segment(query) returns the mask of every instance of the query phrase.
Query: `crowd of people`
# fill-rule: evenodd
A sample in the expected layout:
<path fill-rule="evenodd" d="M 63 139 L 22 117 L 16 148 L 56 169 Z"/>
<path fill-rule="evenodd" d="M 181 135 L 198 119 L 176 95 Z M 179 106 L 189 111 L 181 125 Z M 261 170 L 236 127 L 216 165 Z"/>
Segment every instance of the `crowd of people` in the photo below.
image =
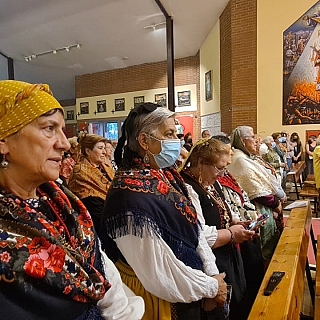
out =
<path fill-rule="evenodd" d="M 286 173 L 294 163 L 300 161 L 303 150 L 297 133 L 276 132 L 259 142 L 251 127 L 241 126 L 234 129 L 230 136 L 224 135 L 213 136 L 205 129 L 199 141 L 193 141 L 191 133 L 178 132 L 174 113 L 153 103 L 144 103 L 132 109 L 123 124 L 121 136 L 114 151 L 111 142 L 100 135 L 85 133 L 67 140 L 64 134 L 64 112 L 47 85 L 34 85 L 19 81 L 0 81 L 0 193 L 0 270 L 2 283 L 0 289 L 2 308 L 13 319 L 69 319 L 196 320 L 247 319 L 265 273 L 283 229 L 282 205 L 286 200 L 285 185 Z M 315 137 L 310 137 L 306 150 L 309 160 L 318 159 L 320 152 Z M 256 227 L 255 222 L 262 217 L 265 221 Z"/>

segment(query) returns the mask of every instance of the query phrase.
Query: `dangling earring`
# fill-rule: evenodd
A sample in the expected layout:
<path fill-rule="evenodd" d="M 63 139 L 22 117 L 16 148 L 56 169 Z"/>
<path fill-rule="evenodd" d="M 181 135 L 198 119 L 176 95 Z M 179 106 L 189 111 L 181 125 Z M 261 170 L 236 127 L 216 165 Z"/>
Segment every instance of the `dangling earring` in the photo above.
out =
<path fill-rule="evenodd" d="M 9 163 L 6 159 L 5 153 L 4 155 L 3 153 L 3 158 L 1 162 L 0 163 L 0 167 L 4 169 L 6 169 L 8 167 Z"/>
<path fill-rule="evenodd" d="M 143 161 L 145 164 L 149 164 L 149 157 L 147 151 L 146 152 L 146 153 L 144 157 L 143 156 Z"/>
<path fill-rule="evenodd" d="M 201 170 L 199 170 L 199 174 L 198 181 L 199 184 L 202 184 L 203 181 L 202 176 Z"/>

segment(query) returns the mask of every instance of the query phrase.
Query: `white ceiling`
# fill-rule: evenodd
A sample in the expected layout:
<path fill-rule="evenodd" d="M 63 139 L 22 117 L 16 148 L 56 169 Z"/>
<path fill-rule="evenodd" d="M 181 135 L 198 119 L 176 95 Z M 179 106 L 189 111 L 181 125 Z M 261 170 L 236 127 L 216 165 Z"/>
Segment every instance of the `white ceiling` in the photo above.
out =
<path fill-rule="evenodd" d="M 166 60 L 166 44 L 165 27 L 161 26 L 155 31 L 143 27 L 166 21 L 164 17 L 154 0 L 0 0 L 0 51 L 14 60 L 15 79 L 27 81 L 33 83 L 49 83 L 54 94 L 58 100 L 75 98 L 75 76 L 79 75 L 120 68 L 135 65 Z M 195 55 L 221 14 L 229 0 L 160 0 L 164 7 L 173 20 L 174 32 L 174 47 L 175 59 Z M 65 47 L 77 43 L 81 43 L 81 49 L 73 48 L 68 52 L 62 50 L 56 54 L 49 54 L 41 56 L 29 62 L 24 61 L 24 56 Z M 0 78 L 6 78 L 1 71 Z"/>

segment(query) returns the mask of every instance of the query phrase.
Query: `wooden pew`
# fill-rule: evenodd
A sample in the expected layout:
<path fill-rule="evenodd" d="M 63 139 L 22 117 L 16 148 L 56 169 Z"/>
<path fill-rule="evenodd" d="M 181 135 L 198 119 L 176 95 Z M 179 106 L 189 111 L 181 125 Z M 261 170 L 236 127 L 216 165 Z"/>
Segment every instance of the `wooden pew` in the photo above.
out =
<path fill-rule="evenodd" d="M 317 249 L 316 268 L 316 275 L 315 292 L 315 296 L 314 315 L 314 320 L 320 320 L 320 247 L 319 245 Z M 317 240 L 319 244 L 320 242 L 320 236 L 318 236 Z"/>
<path fill-rule="evenodd" d="M 308 174 L 304 182 L 304 183 L 312 185 L 310 184 L 316 184 L 314 174 Z"/>
<path fill-rule="evenodd" d="M 315 183 L 309 183 L 309 181 L 305 181 L 301 190 L 299 194 L 299 196 L 303 198 L 303 199 L 308 198 L 313 198 L 314 202 L 314 213 L 316 214 L 316 218 L 318 218 L 318 202 L 319 192 L 317 188 L 316 187 Z"/>
<path fill-rule="evenodd" d="M 299 319 L 303 298 L 304 282 L 311 223 L 311 209 L 309 201 L 307 207 L 292 209 L 288 220 L 275 251 L 260 288 L 250 314 L 248 320 L 258 320 L 262 319 L 267 320 L 274 320 L 281 319 L 292 320 Z M 271 276 L 276 271 L 284 271 L 285 275 L 279 284 L 270 296 L 265 296 L 264 291 Z"/>
<path fill-rule="evenodd" d="M 287 179 L 293 178 L 294 185 L 297 198 L 298 200 L 299 198 L 298 185 L 298 181 L 301 188 L 302 190 L 302 185 L 301 176 L 306 166 L 305 161 L 300 161 L 300 162 L 292 164 L 292 166 L 290 172 L 287 173 Z"/>

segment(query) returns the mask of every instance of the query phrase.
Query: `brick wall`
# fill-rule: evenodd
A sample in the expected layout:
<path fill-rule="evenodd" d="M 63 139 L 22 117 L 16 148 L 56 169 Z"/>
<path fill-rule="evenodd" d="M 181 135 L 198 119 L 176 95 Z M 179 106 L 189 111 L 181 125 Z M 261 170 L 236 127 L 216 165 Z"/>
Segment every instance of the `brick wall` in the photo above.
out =
<path fill-rule="evenodd" d="M 221 48 L 220 65 L 221 93 L 221 127 L 222 131 L 229 133 L 236 127 L 240 125 L 248 125 L 253 127 L 255 132 L 257 129 L 257 0 L 231 0 L 220 17 L 220 44 Z"/>
<path fill-rule="evenodd" d="M 167 64 L 165 60 L 161 62 L 143 64 L 120 69 L 110 70 L 102 72 L 77 76 L 75 80 L 76 94 L 76 98 L 81 98 L 104 95 L 114 94 L 128 92 L 148 90 L 167 87 Z M 192 84 L 196 84 L 197 88 L 197 112 L 183 112 L 178 115 L 194 115 L 194 139 L 200 139 L 200 82 L 200 56 L 198 52 L 195 56 L 186 58 L 176 59 L 174 63 L 174 74 L 175 86 L 180 86 Z"/>

